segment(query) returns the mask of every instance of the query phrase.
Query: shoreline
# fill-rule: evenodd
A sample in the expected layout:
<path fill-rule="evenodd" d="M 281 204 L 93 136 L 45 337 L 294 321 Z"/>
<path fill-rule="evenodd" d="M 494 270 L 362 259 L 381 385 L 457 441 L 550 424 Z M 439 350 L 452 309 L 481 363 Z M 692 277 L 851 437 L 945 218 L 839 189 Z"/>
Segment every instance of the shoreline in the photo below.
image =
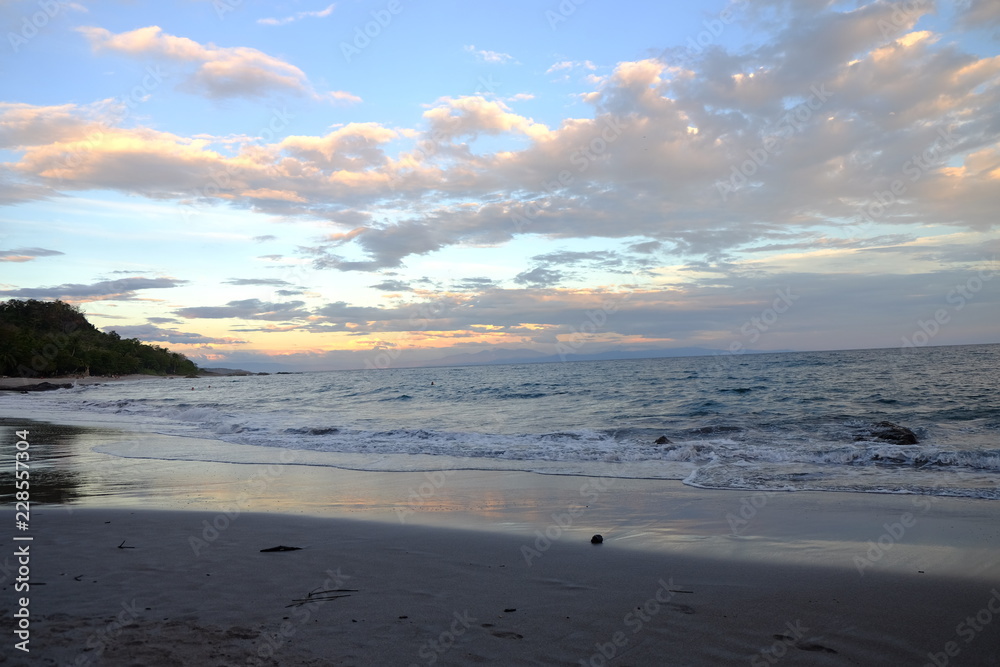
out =
<path fill-rule="evenodd" d="M 679 479 L 568 474 L 518 469 L 436 468 L 421 464 L 407 470 L 367 470 L 301 456 L 309 451 L 239 445 L 189 436 L 134 430 L 135 423 L 84 419 L 65 424 L 0 416 L 0 431 L 12 445 L 14 428 L 31 428 L 33 440 L 41 439 L 47 449 L 33 448 L 34 465 L 57 466 L 55 480 L 68 495 L 64 501 L 82 507 L 109 507 L 160 510 L 190 509 L 193 505 L 207 511 L 226 503 L 250 512 L 275 510 L 319 517 L 354 517 L 361 513 L 400 523 L 470 515 L 464 525 L 477 528 L 487 515 L 504 525 L 527 525 L 531 520 L 550 523 L 552 511 L 585 511 L 597 528 L 613 526 L 630 518 L 648 523 L 677 514 L 712 526 L 713 535 L 740 536 L 751 523 L 777 529 L 782 521 L 794 526 L 793 514 L 804 508 L 816 508 L 828 503 L 857 513 L 871 507 L 896 514 L 930 515 L 943 506 L 971 516 L 1000 515 L 1000 504 L 993 499 L 914 494 L 807 490 L 799 491 L 708 488 L 686 484 Z M 228 460 L 185 458 L 190 449 L 219 447 Z M 233 449 L 252 451 L 244 460 L 228 459 Z M 259 458 L 252 452 L 262 449 L 275 456 Z M 156 452 L 169 452 L 170 458 L 158 458 Z"/>
<path fill-rule="evenodd" d="M 190 378 L 184 375 L 160 375 L 138 374 L 128 374 L 114 377 L 92 376 L 77 376 L 73 375 L 67 376 L 41 377 L 0 377 L 0 388 L 14 388 L 46 382 L 54 384 L 95 385 L 141 380 L 192 379 L 207 379 L 229 377 L 228 375 L 200 374 L 195 378 Z"/>

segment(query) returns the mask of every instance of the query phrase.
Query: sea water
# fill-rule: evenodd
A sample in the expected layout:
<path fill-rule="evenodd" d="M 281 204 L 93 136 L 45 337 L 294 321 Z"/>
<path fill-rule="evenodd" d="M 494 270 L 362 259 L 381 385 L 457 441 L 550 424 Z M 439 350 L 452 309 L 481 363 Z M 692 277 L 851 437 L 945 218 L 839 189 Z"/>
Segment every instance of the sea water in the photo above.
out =
<path fill-rule="evenodd" d="M 1000 495 L 1000 345 L 771 354 L 724 354 L 700 357 L 321 372 L 259 376 L 127 381 L 26 395 L 7 392 L 0 399 L 0 414 L 70 423 L 90 420 L 170 435 L 197 436 L 174 447 L 145 447 L 142 437 L 97 448 L 100 452 L 129 457 L 234 462 L 271 462 L 382 471 L 474 469 L 531 471 L 549 474 L 675 479 L 698 487 L 784 491 L 809 490 L 928 494 L 998 499 Z M 919 443 L 907 446 L 877 438 L 870 427 L 885 420 L 913 430 Z"/>

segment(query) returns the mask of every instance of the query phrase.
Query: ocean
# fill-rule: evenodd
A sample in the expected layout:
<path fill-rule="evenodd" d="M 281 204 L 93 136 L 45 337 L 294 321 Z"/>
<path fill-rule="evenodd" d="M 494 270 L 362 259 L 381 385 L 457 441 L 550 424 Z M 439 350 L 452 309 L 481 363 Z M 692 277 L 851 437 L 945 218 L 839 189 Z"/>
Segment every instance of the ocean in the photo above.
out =
<path fill-rule="evenodd" d="M 121 457 L 324 466 L 370 471 L 517 470 L 547 474 L 682 480 L 685 484 L 705 488 L 795 492 L 801 490 L 924 494 L 1000 500 L 1000 345 L 714 356 L 633 360 L 319 372 L 260 376 L 126 381 L 27 395 L 3 391 L 0 414 L 63 423 L 111 424 L 140 432 L 135 438 L 97 446 L 96 451 Z M 873 425 L 888 421 L 912 430 L 919 442 L 909 445 L 883 440 Z M 142 438 L 142 431 L 187 437 L 168 440 Z"/>

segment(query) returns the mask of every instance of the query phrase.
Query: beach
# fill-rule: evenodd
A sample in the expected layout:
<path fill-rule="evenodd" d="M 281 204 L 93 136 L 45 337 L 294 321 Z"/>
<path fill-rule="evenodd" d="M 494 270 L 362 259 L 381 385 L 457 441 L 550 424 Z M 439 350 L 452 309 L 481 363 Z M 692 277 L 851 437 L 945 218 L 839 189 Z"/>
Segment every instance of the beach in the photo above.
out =
<path fill-rule="evenodd" d="M 139 2 L 0 0 L 5 49 L 0 98 L 0 268 L 0 667 L 558 666 L 569 667 L 1000 667 L 1000 0 L 605 2 L 215 1 Z"/>
<path fill-rule="evenodd" d="M 30 654 L 12 648 L 18 637 L 9 634 L 5 664 L 212 665 L 585 665 L 842 664 L 991 665 L 1000 657 L 1000 558 L 997 551 L 1000 507 L 993 501 L 905 495 L 800 492 L 774 493 L 696 489 L 668 480 L 605 479 L 492 471 L 361 472 L 312 466 L 125 459 L 91 451 L 95 443 L 124 436 L 113 429 L 28 424 L 39 439 L 41 493 L 53 494 L 46 484 L 68 485 L 71 497 L 32 506 L 29 543 L 8 541 L 1 608 L 9 619 L 28 596 Z M 16 592 L 16 549 L 29 546 L 30 591 Z M 3 522 L 14 533 L 13 501 L 5 507 Z M 4 419 L 5 453 L 17 423 Z M 280 545 L 298 550 L 263 551 Z"/>

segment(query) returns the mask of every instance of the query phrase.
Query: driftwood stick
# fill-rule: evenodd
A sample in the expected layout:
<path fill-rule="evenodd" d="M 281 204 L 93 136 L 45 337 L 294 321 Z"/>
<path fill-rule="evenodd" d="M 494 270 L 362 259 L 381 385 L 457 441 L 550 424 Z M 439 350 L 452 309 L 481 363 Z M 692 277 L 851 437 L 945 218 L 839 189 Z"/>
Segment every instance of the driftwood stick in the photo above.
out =
<path fill-rule="evenodd" d="M 312 597 L 314 595 L 320 595 L 328 593 L 351 592 L 358 592 L 358 589 L 328 589 L 330 590 L 318 591 L 309 592 L 308 597 Z"/>
<path fill-rule="evenodd" d="M 350 595 L 336 595 L 338 596 L 321 597 L 293 600 L 292 604 L 286 606 L 285 608 L 302 606 L 306 604 L 314 602 L 327 601 L 345 597 L 350 597 Z"/>

